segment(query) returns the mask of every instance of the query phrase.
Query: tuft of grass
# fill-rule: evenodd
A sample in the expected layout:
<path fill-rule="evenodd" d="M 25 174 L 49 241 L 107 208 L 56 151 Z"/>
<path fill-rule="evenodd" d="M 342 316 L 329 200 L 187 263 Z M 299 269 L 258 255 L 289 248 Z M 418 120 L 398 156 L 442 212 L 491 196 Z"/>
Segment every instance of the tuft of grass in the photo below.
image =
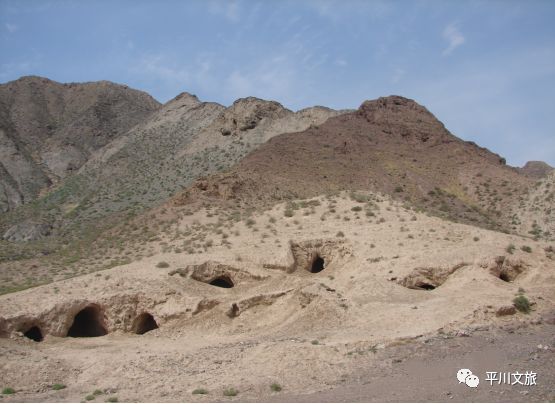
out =
<path fill-rule="evenodd" d="M 278 392 L 282 390 L 282 388 L 280 384 L 276 383 L 272 383 L 270 386 L 270 389 L 275 392 Z"/>
<path fill-rule="evenodd" d="M 90 394 L 86 396 L 85 399 L 87 401 L 91 401 L 95 399 L 95 396 L 91 394 Z"/>
<path fill-rule="evenodd" d="M 523 313 L 527 314 L 530 312 L 531 308 L 529 300 L 523 295 L 519 295 L 513 299 L 513 304 L 517 310 Z"/>
<path fill-rule="evenodd" d="M 207 390 L 203 388 L 198 388 L 192 391 L 193 396 L 194 395 L 203 395 L 208 394 L 208 390 Z"/>
<path fill-rule="evenodd" d="M 294 211 L 291 209 L 286 209 L 284 212 L 284 216 L 287 217 L 293 217 L 294 215 Z"/>
<path fill-rule="evenodd" d="M 235 388 L 228 388 L 223 391 L 223 395 L 226 396 L 230 397 L 231 396 L 235 396 L 239 393 L 238 392 Z"/>
<path fill-rule="evenodd" d="M 118 402 L 118 398 L 115 396 L 111 396 L 113 397 L 110 397 L 105 401 L 111 403 L 116 403 Z"/>
<path fill-rule="evenodd" d="M 523 251 L 529 253 L 533 252 L 532 251 L 531 247 L 524 245 L 526 246 L 522 246 L 521 249 Z"/>
<path fill-rule="evenodd" d="M 3 389 L 2 392 L 3 395 L 9 395 L 14 394 L 16 393 L 15 389 L 14 389 L 10 387 L 7 387 Z"/>
<path fill-rule="evenodd" d="M 344 237 L 345 235 L 342 231 L 338 231 L 340 232 L 337 232 L 336 237 Z"/>
<path fill-rule="evenodd" d="M 319 343 L 319 341 L 317 340 L 312 340 L 311 343 L 313 345 L 318 345 Z"/>
<path fill-rule="evenodd" d="M 168 268 L 170 266 L 168 262 L 163 261 L 156 264 L 157 269 L 158 268 Z"/>
<path fill-rule="evenodd" d="M 514 244 L 509 244 L 506 248 L 506 252 L 509 254 L 513 254 L 516 248 Z"/>
<path fill-rule="evenodd" d="M 480 240 L 479 237 L 475 236 L 474 238 L 473 236 L 473 241 L 476 242 Z"/>
<path fill-rule="evenodd" d="M 55 384 L 53 385 L 52 386 L 52 390 L 61 390 L 66 388 L 67 387 L 63 384 Z"/>
<path fill-rule="evenodd" d="M 97 390 L 94 390 L 93 395 L 97 396 L 103 394 L 103 391 L 99 389 L 95 389 Z"/>

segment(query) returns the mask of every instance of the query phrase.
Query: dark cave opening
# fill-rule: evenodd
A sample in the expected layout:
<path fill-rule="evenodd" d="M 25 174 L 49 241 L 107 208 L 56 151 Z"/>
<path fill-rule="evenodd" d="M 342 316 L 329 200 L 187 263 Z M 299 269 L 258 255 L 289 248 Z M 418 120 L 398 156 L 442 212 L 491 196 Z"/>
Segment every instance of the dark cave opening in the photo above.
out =
<path fill-rule="evenodd" d="M 107 331 L 103 324 L 102 316 L 102 312 L 99 307 L 95 305 L 84 307 L 74 318 L 73 323 L 67 333 L 67 337 L 96 337 L 106 335 Z"/>
<path fill-rule="evenodd" d="M 216 278 L 209 282 L 210 285 L 222 288 L 233 288 L 234 284 L 232 280 L 227 276 L 220 276 Z"/>
<path fill-rule="evenodd" d="M 38 326 L 33 326 L 24 332 L 24 336 L 32 340 L 37 342 L 41 342 L 43 340 L 43 336 L 42 332 Z"/>
<path fill-rule="evenodd" d="M 433 285 L 426 283 L 419 283 L 421 284 L 417 285 L 419 289 L 428 290 L 434 290 L 436 287 Z"/>
<path fill-rule="evenodd" d="M 311 273 L 318 273 L 325 269 L 325 263 L 323 258 L 318 255 L 316 255 L 316 256 L 312 262 L 310 270 Z"/>
<path fill-rule="evenodd" d="M 159 328 L 157 323 L 154 318 L 150 313 L 145 312 L 138 316 L 135 320 L 132 328 L 135 333 L 141 335 L 153 330 Z"/>

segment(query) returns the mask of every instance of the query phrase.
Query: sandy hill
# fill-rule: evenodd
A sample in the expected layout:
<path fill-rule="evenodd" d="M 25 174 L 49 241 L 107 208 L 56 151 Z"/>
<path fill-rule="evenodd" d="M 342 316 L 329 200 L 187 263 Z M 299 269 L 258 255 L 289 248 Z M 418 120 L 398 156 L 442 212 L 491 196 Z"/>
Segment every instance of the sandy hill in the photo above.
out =
<path fill-rule="evenodd" d="M 200 180 L 191 188 L 175 199 L 176 204 L 186 204 L 196 199 L 205 197 L 249 203 L 265 201 L 270 204 L 277 200 L 312 197 L 320 194 L 345 190 L 370 190 L 392 195 L 410 205 L 453 220 L 509 231 L 517 229 L 511 222 L 517 204 L 526 196 L 533 180 L 519 173 L 517 169 L 507 166 L 503 158 L 473 143 L 464 141 L 452 135 L 428 110 L 411 100 L 395 96 L 364 102 L 357 111 L 332 118 L 318 126 L 314 126 L 302 132 L 281 135 L 273 138 L 250 154 L 228 172 Z"/>
<path fill-rule="evenodd" d="M 79 169 L 95 151 L 109 143 L 146 118 L 159 107 L 159 103 L 146 93 L 106 81 L 86 83 L 61 84 L 41 77 L 30 76 L 0 85 L 0 211 L 6 211 L 36 198 L 42 190 Z"/>
<path fill-rule="evenodd" d="M 16 389 L 11 401 L 81 401 L 95 390 L 98 401 L 118 396 L 119 401 L 209 401 L 231 400 L 222 392 L 234 388 L 240 400 L 276 400 L 281 396 L 270 386 L 276 384 L 292 395 L 315 392 L 357 381 L 368 382 L 368 374 L 382 373 L 413 357 L 420 357 L 419 374 L 427 369 L 430 356 L 414 355 L 414 348 L 434 347 L 432 357 L 444 361 L 453 348 L 470 336 L 482 334 L 490 346 L 509 331 L 516 337 L 536 333 L 538 325 L 552 320 L 555 307 L 553 292 L 555 277 L 553 246 L 529 239 L 456 223 L 418 213 L 383 195 L 342 193 L 292 201 L 296 207 L 291 215 L 283 215 L 290 208 L 287 201 L 237 220 L 233 210 L 211 206 L 187 213 L 169 221 L 169 213 L 157 212 L 155 218 L 132 234 L 144 258 L 99 273 L 84 275 L 0 297 L 0 384 Z M 534 370 L 543 375 L 550 375 L 552 350 L 536 350 L 537 343 L 552 345 L 551 338 L 522 346 L 529 364 L 531 352 L 536 352 Z M 438 401 L 448 387 L 457 401 L 473 400 L 470 388 L 456 389 L 455 373 L 462 366 L 478 366 L 479 362 L 455 362 L 445 369 L 454 387 L 442 385 Z M 512 303 L 516 296 L 525 296 L 532 305 L 530 314 L 518 312 Z M 545 384 L 529 394 L 539 399 L 550 390 Z M 425 389 L 415 389 L 412 397 L 419 402 Z M 484 365 L 502 367 L 508 363 L 489 361 Z M 61 391 L 54 391 L 53 384 L 68 386 Z M 515 397 L 515 389 L 503 397 Z M 552 336 L 553 325 L 544 331 Z M 145 234 L 154 229 L 155 238 Z M 193 394 L 201 388 L 207 394 Z"/>

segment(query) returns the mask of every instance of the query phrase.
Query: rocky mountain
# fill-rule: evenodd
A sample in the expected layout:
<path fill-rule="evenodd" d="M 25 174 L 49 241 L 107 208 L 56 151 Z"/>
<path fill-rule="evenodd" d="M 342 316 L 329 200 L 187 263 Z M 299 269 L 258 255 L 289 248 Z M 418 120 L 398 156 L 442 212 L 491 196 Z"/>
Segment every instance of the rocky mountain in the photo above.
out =
<path fill-rule="evenodd" d="M 31 241 L 49 236 L 47 250 L 51 251 L 77 240 L 92 238 L 121 220 L 162 202 L 189 185 L 197 178 L 226 169 L 271 137 L 283 133 L 303 130 L 344 112 L 315 106 L 294 113 L 276 102 L 252 98 L 240 99 L 228 108 L 212 102 L 202 102 L 194 95 L 182 93 L 152 113 L 144 120 L 91 153 L 85 163 L 68 175 L 32 204 L 0 217 L 0 233 L 10 242 Z M 22 247 L 12 244 L 0 244 L 0 255 L 7 259 L 21 256 Z"/>
<path fill-rule="evenodd" d="M 301 132 L 281 135 L 273 138 L 250 154 L 228 172 L 197 181 L 194 186 L 175 198 L 174 203 L 180 205 L 207 198 L 246 203 L 273 203 L 280 200 L 303 198 L 346 190 L 367 190 L 391 195 L 419 209 L 454 220 L 507 231 L 516 230 L 516 226 L 511 223 L 517 204 L 524 199 L 533 181 L 514 168 L 507 166 L 503 158 L 471 142 L 466 142 L 454 136 L 425 108 L 412 100 L 397 96 L 392 96 L 364 102 L 357 111 L 331 118 L 324 123 Z"/>
<path fill-rule="evenodd" d="M 555 169 L 548 164 L 542 161 L 528 161 L 523 167 L 518 170 L 525 175 L 532 178 L 539 179 L 547 177 L 549 173 L 550 173 Z"/>
<path fill-rule="evenodd" d="M 62 84 L 40 77 L 30 76 L 0 85 L 0 211 L 6 211 L 33 200 L 51 186 L 75 172 L 87 161 L 94 152 L 117 138 L 158 109 L 160 104 L 149 95 L 125 86 L 105 81 L 98 82 Z"/>

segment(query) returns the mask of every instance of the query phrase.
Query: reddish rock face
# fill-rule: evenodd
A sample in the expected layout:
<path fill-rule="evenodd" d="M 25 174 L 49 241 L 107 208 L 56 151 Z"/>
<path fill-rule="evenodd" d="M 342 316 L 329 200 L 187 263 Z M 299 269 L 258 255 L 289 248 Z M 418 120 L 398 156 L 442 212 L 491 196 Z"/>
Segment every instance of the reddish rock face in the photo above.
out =
<path fill-rule="evenodd" d="M 330 118 L 321 125 L 313 126 L 302 132 L 282 134 L 271 139 L 252 152 L 226 173 L 214 175 L 202 180 L 205 191 L 192 188 L 177 196 L 177 202 L 193 194 L 197 197 L 225 201 L 234 200 L 254 204 L 271 204 L 279 200 L 295 198 L 309 198 L 318 195 L 346 190 L 365 190 L 387 194 L 433 214 L 469 224 L 507 231 L 511 231 L 511 207 L 518 203 L 518 195 L 525 192 L 534 181 L 502 163 L 501 157 L 470 142 L 466 142 L 454 136 L 424 107 L 412 100 L 397 96 L 391 96 L 364 102 L 358 110 Z M 222 192 L 232 178 L 234 182 L 233 192 Z M 507 184 L 511 184 L 511 192 L 507 192 Z"/>

